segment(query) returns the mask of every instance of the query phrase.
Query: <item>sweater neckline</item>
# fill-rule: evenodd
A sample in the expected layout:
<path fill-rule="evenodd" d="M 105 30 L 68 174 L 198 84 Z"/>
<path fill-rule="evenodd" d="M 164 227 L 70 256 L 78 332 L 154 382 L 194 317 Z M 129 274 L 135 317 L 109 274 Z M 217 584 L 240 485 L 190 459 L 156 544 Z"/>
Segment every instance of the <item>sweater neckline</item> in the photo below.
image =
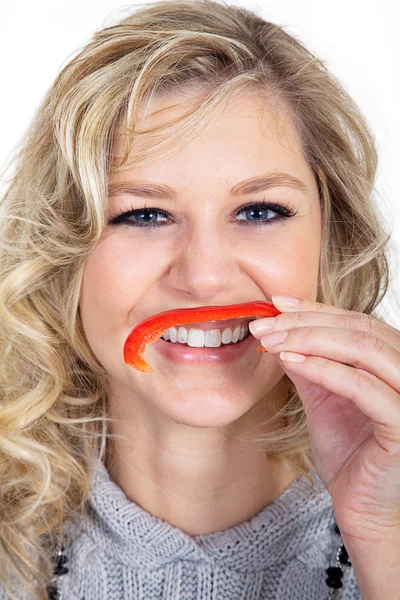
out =
<path fill-rule="evenodd" d="M 282 561 L 287 561 L 311 545 L 318 543 L 318 537 L 323 546 L 322 535 L 327 535 L 317 527 L 325 512 L 332 509 L 331 496 L 315 472 L 309 472 L 314 484 L 312 489 L 304 476 L 300 475 L 270 504 L 249 520 L 225 530 L 197 536 L 191 536 L 167 522 L 150 514 L 128 498 L 123 491 L 111 478 L 101 459 L 96 459 L 93 464 L 88 501 L 89 519 L 82 519 L 78 526 L 81 532 L 90 538 L 92 544 L 110 560 L 122 563 L 132 568 L 158 569 L 178 560 L 211 563 L 215 566 L 240 572 L 255 572 Z M 67 538 L 71 533 L 75 539 L 77 521 L 65 529 Z"/>

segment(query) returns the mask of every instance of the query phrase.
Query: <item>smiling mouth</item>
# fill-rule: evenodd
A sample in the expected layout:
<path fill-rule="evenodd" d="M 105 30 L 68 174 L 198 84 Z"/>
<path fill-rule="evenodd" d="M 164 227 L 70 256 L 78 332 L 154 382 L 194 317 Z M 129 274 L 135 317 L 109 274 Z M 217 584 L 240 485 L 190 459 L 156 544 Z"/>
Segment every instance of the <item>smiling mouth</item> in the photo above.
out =
<path fill-rule="evenodd" d="M 227 343 L 222 343 L 218 346 L 205 346 L 207 345 L 199 346 L 193 346 L 189 344 L 186 342 L 178 342 L 180 341 L 173 342 L 170 340 L 165 340 L 161 335 L 161 339 L 167 343 L 171 344 L 175 344 L 188 347 L 202 347 L 215 348 L 230 345 L 237 345 L 248 338 L 251 334 L 250 335 L 250 331 L 244 338 L 235 342 L 232 341 Z"/>
<path fill-rule="evenodd" d="M 154 343 L 154 348 L 168 358 L 176 362 L 198 364 L 212 364 L 219 365 L 237 360 L 246 354 L 253 346 L 256 351 L 266 351 L 263 346 L 254 347 L 255 338 L 245 329 L 251 321 L 258 318 L 274 316 L 281 313 L 270 301 L 252 301 L 226 306 L 218 306 L 196 307 L 189 309 L 175 309 L 164 311 L 142 321 L 132 329 L 125 341 L 123 349 L 123 354 L 125 363 L 140 371 L 151 372 L 155 370 L 142 358 L 147 344 Z M 188 331 L 181 325 L 177 330 L 175 326 L 178 320 L 191 322 L 192 326 Z M 198 317 L 203 324 L 197 328 L 192 328 Z M 214 328 L 222 321 L 225 329 L 221 331 Z M 228 331 L 233 324 L 234 331 Z M 218 351 L 212 352 L 212 348 L 218 348 Z"/>
<path fill-rule="evenodd" d="M 162 334 L 161 339 L 168 343 L 177 344 L 188 347 L 199 348 L 218 348 L 222 346 L 236 345 L 249 337 L 250 333 L 248 325 L 249 319 L 242 320 L 233 327 L 226 326 L 218 328 L 210 328 L 210 322 L 202 324 L 201 329 L 192 325 L 186 326 L 171 327 Z"/>

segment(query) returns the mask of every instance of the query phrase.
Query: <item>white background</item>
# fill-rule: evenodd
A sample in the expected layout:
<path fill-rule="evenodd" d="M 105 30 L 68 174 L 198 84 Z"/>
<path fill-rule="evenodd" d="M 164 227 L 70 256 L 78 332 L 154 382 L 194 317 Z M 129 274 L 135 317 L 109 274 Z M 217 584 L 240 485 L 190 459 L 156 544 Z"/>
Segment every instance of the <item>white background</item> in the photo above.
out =
<path fill-rule="evenodd" d="M 395 107 L 399 102 L 398 64 L 399 58 L 396 2 L 385 0 L 378 3 L 367 0 L 270 0 L 262 1 L 230 0 L 230 4 L 237 4 L 254 10 L 266 19 L 284 26 L 288 32 L 298 37 L 312 51 L 325 61 L 326 65 L 339 79 L 357 103 L 366 117 L 375 136 L 380 160 L 377 182 L 376 202 L 380 204 L 388 232 L 392 231 L 391 254 L 392 281 L 388 295 L 383 302 L 381 312 L 392 325 L 400 329 L 400 289 L 398 260 L 400 256 L 400 219 L 399 186 L 396 176 L 399 169 L 400 119 Z M 117 0 L 67 0 L 24 0 L 10 3 L 1 8 L 0 43 L 1 67 L 0 122 L 0 169 L 9 160 L 16 145 L 28 126 L 34 111 L 59 71 L 97 29 L 115 22 L 140 3 L 122 4 Z"/>

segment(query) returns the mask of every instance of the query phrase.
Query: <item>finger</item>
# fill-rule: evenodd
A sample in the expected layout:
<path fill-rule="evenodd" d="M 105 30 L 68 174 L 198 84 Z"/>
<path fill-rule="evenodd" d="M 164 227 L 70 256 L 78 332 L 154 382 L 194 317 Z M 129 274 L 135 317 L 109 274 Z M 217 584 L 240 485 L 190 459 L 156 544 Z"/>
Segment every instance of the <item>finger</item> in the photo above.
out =
<path fill-rule="evenodd" d="M 289 330 L 287 337 L 284 341 L 275 345 L 271 345 L 274 334 L 270 334 L 261 338 L 261 344 L 269 353 L 276 354 L 285 350 L 297 353 L 320 357 L 340 362 L 355 368 L 360 368 L 380 379 L 400 394 L 400 353 L 385 341 L 368 332 L 360 330 L 351 330 L 323 327 L 307 327 Z"/>
<path fill-rule="evenodd" d="M 400 452 L 400 397 L 398 393 L 385 383 L 373 375 L 361 369 L 355 368 L 324 358 L 312 356 L 306 356 L 304 362 L 293 362 L 289 361 L 291 353 L 282 352 L 279 357 L 286 369 L 302 377 L 350 400 L 368 417 L 374 422 L 374 433 L 378 442 L 389 452 Z M 306 414 L 310 408 L 304 402 Z"/>
<path fill-rule="evenodd" d="M 363 315 L 364 313 L 349 310 L 321 303 L 304 298 L 299 298 L 284 296 L 272 295 L 272 303 L 282 312 L 309 311 L 319 313 L 324 315 L 329 314 L 346 315 L 350 314 L 357 315 Z M 364 315 L 377 322 L 384 325 L 385 321 L 380 318 L 376 315 L 372 316 Z"/>
<path fill-rule="evenodd" d="M 388 343 L 400 353 L 400 332 L 390 325 L 367 314 L 339 309 L 325 305 L 317 305 L 324 308 L 320 308 L 316 311 L 306 310 L 283 313 L 273 318 L 264 318 L 258 319 L 249 323 L 249 329 L 253 336 L 259 339 L 268 331 L 276 331 L 287 330 L 299 327 L 314 326 L 336 327 L 345 329 L 365 331 L 373 334 L 382 339 Z"/>
<path fill-rule="evenodd" d="M 300 297 L 297 298 L 288 296 L 272 295 L 272 303 L 281 311 L 301 311 L 303 310 L 327 313 L 342 314 L 349 312 L 348 310 L 341 308 L 321 303 L 308 299 Z"/>

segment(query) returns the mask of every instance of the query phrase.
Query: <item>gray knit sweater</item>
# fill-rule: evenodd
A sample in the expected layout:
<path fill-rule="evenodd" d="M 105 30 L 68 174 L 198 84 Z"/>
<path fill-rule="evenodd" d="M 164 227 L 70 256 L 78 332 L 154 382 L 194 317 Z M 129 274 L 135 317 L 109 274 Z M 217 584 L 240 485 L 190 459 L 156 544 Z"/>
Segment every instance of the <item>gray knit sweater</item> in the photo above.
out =
<path fill-rule="evenodd" d="M 315 486 L 311 490 L 306 479 L 301 475 L 271 504 L 250 520 L 224 531 L 192 537 L 166 522 L 153 516 L 128 499 L 120 487 L 111 480 L 105 466 L 98 460 L 91 481 L 90 504 L 91 518 L 80 523 L 70 521 L 65 527 L 66 539 L 64 552 L 68 557 L 69 573 L 63 576 L 63 600 L 326 600 L 330 589 L 325 583 L 327 567 L 335 564 L 335 556 L 341 538 L 334 530 L 335 524 L 330 494 L 316 475 L 311 473 Z M 362 600 L 352 566 L 343 566 L 343 587 L 336 596 L 338 600 Z"/>

